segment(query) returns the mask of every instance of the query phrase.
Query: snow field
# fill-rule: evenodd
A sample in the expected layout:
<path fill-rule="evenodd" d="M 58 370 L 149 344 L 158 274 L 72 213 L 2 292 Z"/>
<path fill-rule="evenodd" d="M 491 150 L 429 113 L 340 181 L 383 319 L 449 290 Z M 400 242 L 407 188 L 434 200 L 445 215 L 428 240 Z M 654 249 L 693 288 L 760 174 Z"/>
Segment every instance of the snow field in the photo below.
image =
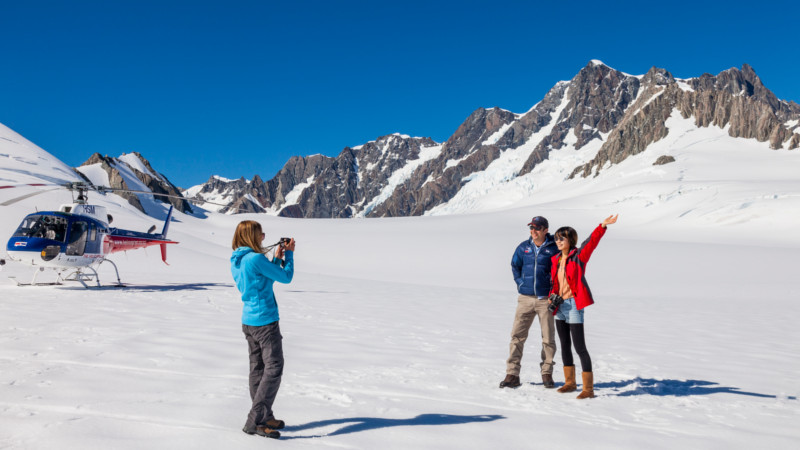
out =
<path fill-rule="evenodd" d="M 797 284 L 792 275 L 793 248 L 628 240 L 625 216 L 606 234 L 589 265 L 588 278 L 598 302 L 587 311 L 587 340 L 595 368 L 597 398 L 584 403 L 542 387 L 538 371 L 538 324 L 534 325 L 523 362 L 522 388 L 500 390 L 516 298 L 507 264 L 514 246 L 525 237 L 529 209 L 490 214 L 381 220 L 296 220 L 247 215 L 262 222 L 270 242 L 285 234 L 298 237 L 297 272 L 293 284 L 277 286 L 287 368 L 274 410 L 289 424 L 280 444 L 300 448 L 322 445 L 340 447 L 527 448 L 532 440 L 558 449 L 588 444 L 596 448 L 647 447 L 743 448 L 769 443 L 772 448 L 791 448 L 799 436 L 792 423 L 798 418 L 796 344 Z M 182 244 L 170 247 L 169 266 L 161 265 L 157 251 L 133 252 L 115 257 L 128 288 L 91 290 L 74 287 L 23 289 L 6 284 L 0 287 L 0 385 L 1 445 L 16 448 L 80 448 L 106 446 L 117 448 L 204 448 L 264 446 L 265 441 L 240 432 L 248 406 L 246 345 L 240 330 L 241 304 L 228 272 L 229 240 L 240 217 L 214 216 L 204 220 L 179 214 L 170 234 Z M 548 217 L 575 225 L 581 237 L 588 235 L 598 211 L 576 211 Z M 114 215 L 129 228 L 147 227 L 150 220 L 124 207 Z M 768 299 L 779 301 L 784 314 L 774 315 Z M 3 274 L 25 272 L 21 266 L 8 266 Z M 555 379 L 563 383 L 559 353 Z"/>
<path fill-rule="evenodd" d="M 509 183 L 486 187 L 487 196 L 503 188 L 520 200 L 506 204 L 465 200 L 461 214 L 392 219 L 301 220 L 255 215 L 193 217 L 177 213 L 169 237 L 181 243 L 169 247 L 168 266 L 161 263 L 158 248 L 112 255 L 128 288 L 85 290 L 77 286 L 18 288 L 6 276 L 29 281 L 32 269 L 10 262 L 0 271 L 0 448 L 193 448 L 259 448 L 272 444 L 297 448 L 529 448 L 533 445 L 551 448 L 795 448 L 800 436 L 795 425 L 800 416 L 797 349 L 800 284 L 796 276 L 798 203 L 797 152 L 769 150 L 764 144 L 732 138 L 719 129 L 692 130 L 689 123 L 673 116 L 670 135 L 621 164 L 604 168 L 596 178 L 563 181 L 572 159 L 591 158 L 590 149 L 558 151 L 524 180 L 534 188 L 523 192 Z M 542 387 L 538 372 L 539 326 L 534 324 L 523 361 L 522 386 L 515 390 L 501 390 L 516 299 L 509 263 L 515 246 L 529 235 L 526 224 L 534 214 L 548 217 L 552 231 L 565 224 L 575 227 L 583 240 L 607 214 L 621 214 L 593 255 L 586 274 L 597 302 L 586 311 L 587 344 L 593 360 L 597 398 L 584 402 Z M 276 286 L 287 367 L 274 410 L 288 425 L 279 444 L 240 432 L 249 406 L 246 344 L 240 327 L 241 303 L 229 273 L 230 242 L 235 225 L 246 218 L 261 221 L 270 244 L 283 235 L 297 238 L 295 281 Z M 0 179 L 9 184 L 70 179 L 53 157 L 9 130 L 0 130 Z M 70 202 L 70 193 L 55 190 L 0 208 L 0 236 L 10 236 L 25 214 Z M 91 202 L 107 207 L 119 227 L 142 231 L 161 222 L 141 214 L 116 195 L 90 195 Z M 651 166 L 662 153 L 676 157 L 675 164 Z M 106 283 L 113 281 L 113 270 L 104 264 L 99 270 Z M 556 357 L 556 383 L 563 383 L 560 352 Z M 502 179 L 499 170 L 482 179 L 487 183 Z M 24 187 L 0 200 L 34 191 Z M 55 275 L 45 271 L 39 281 L 53 280 Z"/>

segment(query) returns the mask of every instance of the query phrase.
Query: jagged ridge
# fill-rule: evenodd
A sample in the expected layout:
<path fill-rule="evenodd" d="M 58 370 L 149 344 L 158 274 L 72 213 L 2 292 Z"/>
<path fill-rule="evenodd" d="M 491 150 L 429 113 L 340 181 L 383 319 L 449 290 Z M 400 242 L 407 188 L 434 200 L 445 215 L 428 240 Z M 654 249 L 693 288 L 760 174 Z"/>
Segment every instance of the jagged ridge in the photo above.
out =
<path fill-rule="evenodd" d="M 231 198 L 229 211 L 239 210 L 265 212 L 291 217 L 384 217 L 422 215 L 448 202 L 478 174 L 484 172 L 507 151 L 520 149 L 529 152 L 505 177 L 531 176 L 534 168 L 549 158 L 550 152 L 569 146 L 578 151 L 594 141 L 599 148 L 589 161 L 573 168 L 570 177 L 595 175 L 609 164 L 618 164 L 669 134 L 666 122 L 676 108 L 684 118 L 694 117 L 697 127 L 727 127 L 729 135 L 769 142 L 772 148 L 796 149 L 800 144 L 800 105 L 780 100 L 766 88 L 750 66 L 729 69 L 715 76 L 708 74 L 685 80 L 676 79 L 668 71 L 654 67 L 644 76 L 632 76 L 611 68 L 599 61 L 591 61 L 572 80 L 559 82 L 527 113 L 517 114 L 498 108 L 477 108 L 441 146 L 427 138 L 412 138 L 395 134 L 383 137 L 358 147 L 346 148 L 335 158 L 318 155 L 305 158 L 293 157 L 275 177 L 265 183 L 256 175 L 253 180 L 222 181 L 214 177 L 197 191 L 201 198 L 224 194 Z"/>

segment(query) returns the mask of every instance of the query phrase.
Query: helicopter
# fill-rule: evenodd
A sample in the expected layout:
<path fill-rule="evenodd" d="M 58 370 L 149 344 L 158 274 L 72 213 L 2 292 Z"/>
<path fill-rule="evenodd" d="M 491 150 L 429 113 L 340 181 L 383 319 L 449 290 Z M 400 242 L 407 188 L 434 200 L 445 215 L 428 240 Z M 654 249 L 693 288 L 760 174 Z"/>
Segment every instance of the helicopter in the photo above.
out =
<path fill-rule="evenodd" d="M 91 185 L 83 182 L 71 182 L 59 187 L 69 189 L 73 194 L 73 203 L 63 205 L 56 211 L 39 211 L 26 216 L 7 243 L 6 250 L 9 259 L 38 268 L 31 283 L 22 283 L 14 277 L 9 277 L 19 286 L 44 285 L 60 285 L 64 281 L 76 281 L 89 288 L 88 282 L 94 281 L 97 287 L 101 286 L 97 268 L 104 263 L 110 263 L 116 272 L 117 286 L 123 286 L 116 264 L 105 257 L 113 253 L 160 245 L 162 260 L 166 263 L 167 245 L 179 243 L 166 238 L 174 209 L 170 208 L 160 233 L 154 233 L 155 225 L 145 233 L 109 226 L 113 219 L 103 206 L 89 204 L 87 195 L 89 190 L 100 192 L 123 192 L 144 193 L 169 197 L 177 197 L 171 195 Z M 46 269 L 53 269 L 59 274 L 55 283 L 36 283 L 36 276 Z M 39 191 L 0 203 L 6 206 L 46 191 Z M 28 186 L 54 186 L 45 184 L 28 184 L 12 186 L 0 186 L 0 189 Z M 6 260 L 0 259 L 0 265 L 4 265 Z"/>

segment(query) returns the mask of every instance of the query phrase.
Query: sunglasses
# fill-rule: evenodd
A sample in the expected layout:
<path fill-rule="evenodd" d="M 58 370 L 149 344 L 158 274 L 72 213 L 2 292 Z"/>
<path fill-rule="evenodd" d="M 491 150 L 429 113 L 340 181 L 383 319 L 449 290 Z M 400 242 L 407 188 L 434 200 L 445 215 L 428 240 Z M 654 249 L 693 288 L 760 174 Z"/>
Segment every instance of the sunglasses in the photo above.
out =
<path fill-rule="evenodd" d="M 545 228 L 544 227 L 534 226 L 536 225 L 531 225 L 529 226 L 530 230 L 541 231 Z"/>
<path fill-rule="evenodd" d="M 557 241 L 563 241 L 567 240 L 567 238 L 563 236 L 556 236 L 553 238 Z"/>

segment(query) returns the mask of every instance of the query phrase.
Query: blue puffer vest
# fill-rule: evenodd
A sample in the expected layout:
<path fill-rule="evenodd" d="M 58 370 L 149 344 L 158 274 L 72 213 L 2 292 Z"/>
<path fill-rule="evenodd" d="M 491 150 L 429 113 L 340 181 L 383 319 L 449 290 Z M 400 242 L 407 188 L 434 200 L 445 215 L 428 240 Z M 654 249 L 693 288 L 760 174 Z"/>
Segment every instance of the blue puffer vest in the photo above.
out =
<path fill-rule="evenodd" d="M 559 252 L 552 235 L 548 233 L 537 255 L 531 238 L 519 244 L 514 253 L 511 263 L 512 272 L 519 293 L 525 295 L 533 295 L 541 297 L 547 297 L 551 288 L 551 257 Z"/>

